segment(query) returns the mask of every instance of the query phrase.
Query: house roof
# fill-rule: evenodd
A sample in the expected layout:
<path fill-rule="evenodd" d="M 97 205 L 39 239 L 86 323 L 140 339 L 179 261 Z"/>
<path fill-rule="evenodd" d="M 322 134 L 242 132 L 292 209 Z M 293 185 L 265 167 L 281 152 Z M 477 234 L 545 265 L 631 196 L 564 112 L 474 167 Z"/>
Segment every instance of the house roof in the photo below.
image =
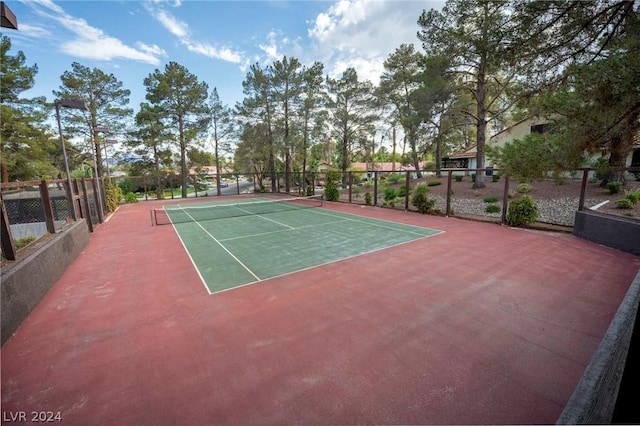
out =
<path fill-rule="evenodd" d="M 448 157 L 450 159 L 474 158 L 477 156 L 477 146 L 475 145 L 466 150 L 453 154 Z"/>
<path fill-rule="evenodd" d="M 216 175 L 216 166 L 214 165 L 207 165 L 199 167 L 200 171 L 207 175 L 208 176 L 212 176 Z M 220 173 L 225 174 L 229 174 L 233 173 L 233 169 L 228 167 L 221 167 L 220 172 Z M 192 176 L 193 175 L 197 174 L 197 170 L 195 170 L 199 168 L 194 166 L 195 167 L 191 167 L 189 172 Z"/>

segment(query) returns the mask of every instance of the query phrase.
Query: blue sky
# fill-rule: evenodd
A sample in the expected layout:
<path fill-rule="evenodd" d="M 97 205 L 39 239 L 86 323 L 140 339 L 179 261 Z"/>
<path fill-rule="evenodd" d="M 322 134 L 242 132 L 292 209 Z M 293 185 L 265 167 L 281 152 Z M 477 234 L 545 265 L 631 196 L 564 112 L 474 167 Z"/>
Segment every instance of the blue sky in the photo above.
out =
<path fill-rule="evenodd" d="M 2 30 L 12 41 L 11 55 L 20 50 L 25 53 L 28 65 L 36 63 L 39 69 L 34 89 L 24 93 L 25 97 L 45 96 L 52 101 L 52 91 L 60 87 L 60 76 L 75 62 L 113 74 L 132 92 L 130 105 L 136 112 L 145 95 L 144 78 L 172 60 L 181 64 L 212 88 L 216 86 L 222 102 L 232 106 L 243 99 L 242 86 L 249 65 L 258 62 L 264 67 L 285 55 L 298 58 L 305 66 L 319 60 L 325 64 L 325 73 L 335 77 L 348 67 L 354 67 L 360 77 L 378 83 L 383 61 L 402 43 L 421 44 L 415 35 L 419 29 L 416 22 L 423 9 L 442 8 L 443 1 L 356 0 L 322 1 L 150 1 L 30 1 L 6 0 L 7 4 L 17 17 L 19 30 Z"/>

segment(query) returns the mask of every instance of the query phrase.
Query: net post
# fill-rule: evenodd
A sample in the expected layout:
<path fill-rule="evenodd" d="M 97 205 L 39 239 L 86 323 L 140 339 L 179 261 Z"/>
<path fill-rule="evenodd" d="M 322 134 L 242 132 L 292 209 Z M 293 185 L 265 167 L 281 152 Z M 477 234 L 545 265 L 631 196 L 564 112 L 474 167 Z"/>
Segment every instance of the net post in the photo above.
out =
<path fill-rule="evenodd" d="M 153 219 L 153 209 L 150 209 L 150 216 L 151 226 L 154 226 Z"/>

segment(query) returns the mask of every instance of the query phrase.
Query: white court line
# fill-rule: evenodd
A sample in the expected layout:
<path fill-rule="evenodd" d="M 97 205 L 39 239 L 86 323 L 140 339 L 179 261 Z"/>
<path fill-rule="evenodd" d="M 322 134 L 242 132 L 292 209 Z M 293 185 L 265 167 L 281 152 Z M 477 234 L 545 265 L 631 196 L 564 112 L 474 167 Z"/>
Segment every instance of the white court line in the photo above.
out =
<path fill-rule="evenodd" d="M 247 210 L 241 208 L 236 206 L 237 209 L 246 213 L 247 213 L 252 216 L 258 216 L 264 219 L 268 220 L 277 224 L 288 228 L 292 230 L 295 229 L 295 228 L 283 223 L 277 221 L 270 218 L 265 217 L 260 214 L 257 214 Z"/>
<path fill-rule="evenodd" d="M 356 216 L 352 214 L 338 211 L 339 215 L 329 213 L 321 211 L 318 209 L 309 209 L 310 211 L 315 213 L 338 218 L 343 218 L 346 220 L 374 226 L 383 228 L 407 233 L 422 236 L 424 236 L 424 234 L 408 230 L 400 229 L 395 227 L 380 225 L 381 224 L 372 223 L 362 220 L 355 219 Z M 374 218 L 369 218 L 372 220 L 392 223 L 406 227 L 422 228 L 419 226 L 394 222 L 382 219 Z M 430 228 L 423 228 L 428 229 L 433 231 L 437 231 L 435 234 L 445 232 L 438 230 L 434 230 Z M 355 218 L 345 218 L 341 215 L 353 216 Z"/>
<path fill-rule="evenodd" d="M 261 281 L 261 278 L 259 277 L 241 261 L 230 251 L 219 241 L 207 230 L 188 213 L 185 212 L 198 226 L 224 250 L 237 262 L 258 281 Z M 208 293 L 212 294 L 211 292 Z"/>
<path fill-rule="evenodd" d="M 210 295 L 213 295 L 255 284 L 297 273 L 325 266 L 334 263 L 336 263 L 348 260 L 380 251 L 396 247 L 439 235 L 440 233 L 444 233 L 444 231 L 440 231 L 430 235 L 421 235 L 421 237 L 412 240 L 400 242 L 392 245 L 378 248 L 370 251 L 359 253 L 346 257 L 328 261 L 327 262 L 288 272 L 278 275 L 262 279 L 262 280 L 250 282 L 233 287 L 231 287 L 213 292 L 209 292 Z M 406 225 L 410 227 L 414 225 Z"/>
<path fill-rule="evenodd" d="M 348 221 L 350 219 L 344 219 L 336 221 L 328 222 L 317 224 L 302 226 L 297 228 L 285 229 L 276 230 L 253 234 L 241 236 L 227 238 L 223 239 L 219 239 L 220 242 L 224 242 L 246 238 L 252 238 L 272 234 L 283 232 L 287 232 L 291 230 L 297 230 L 315 227 L 325 225 L 329 225 L 336 224 L 342 222 Z"/>

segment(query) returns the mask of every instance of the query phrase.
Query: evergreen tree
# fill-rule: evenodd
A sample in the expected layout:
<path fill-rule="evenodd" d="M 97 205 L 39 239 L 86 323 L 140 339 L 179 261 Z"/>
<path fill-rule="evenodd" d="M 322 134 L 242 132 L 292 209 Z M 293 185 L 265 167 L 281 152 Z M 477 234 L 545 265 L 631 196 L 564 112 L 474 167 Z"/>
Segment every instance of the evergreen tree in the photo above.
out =
<path fill-rule="evenodd" d="M 50 177 L 54 177 L 58 175 L 55 163 L 62 163 L 62 157 L 58 154 L 60 149 L 47 131 L 44 123 L 47 118 L 44 98 L 27 99 L 20 97 L 21 93 L 33 87 L 38 69 L 36 65 L 27 66 L 25 54 L 20 50 L 14 55 L 10 55 L 11 41 L 7 36 L 0 36 L 0 113 L 1 117 L 0 124 L 0 177 L 2 182 Z"/>
<path fill-rule="evenodd" d="M 130 90 L 123 88 L 123 83 L 112 74 L 107 74 L 97 68 L 91 69 L 74 61 L 71 71 L 65 71 L 61 77 L 62 83 L 59 90 L 52 92 L 57 99 L 81 99 L 86 102 L 89 112 L 80 114 L 77 110 L 61 110 L 62 114 L 66 115 L 67 128 L 75 135 L 85 135 L 89 132 L 89 138 L 92 142 L 96 161 L 97 176 L 103 176 L 101 145 L 103 141 L 103 136 L 97 128 L 102 127 L 107 127 L 112 135 L 122 132 L 126 126 L 126 122 L 133 112 L 131 108 L 126 107 L 129 103 Z"/>
<path fill-rule="evenodd" d="M 187 167 L 186 154 L 187 150 L 196 140 L 197 136 L 205 131 L 208 123 L 208 108 L 206 103 L 208 95 L 208 85 L 204 82 L 199 82 L 197 76 L 190 73 L 186 67 L 172 61 L 167 64 L 163 73 L 158 69 L 143 80 L 147 90 L 146 98 L 151 104 L 159 107 L 165 119 L 170 123 L 180 151 L 180 158 L 182 197 L 187 198 L 187 178 L 189 171 Z"/>

